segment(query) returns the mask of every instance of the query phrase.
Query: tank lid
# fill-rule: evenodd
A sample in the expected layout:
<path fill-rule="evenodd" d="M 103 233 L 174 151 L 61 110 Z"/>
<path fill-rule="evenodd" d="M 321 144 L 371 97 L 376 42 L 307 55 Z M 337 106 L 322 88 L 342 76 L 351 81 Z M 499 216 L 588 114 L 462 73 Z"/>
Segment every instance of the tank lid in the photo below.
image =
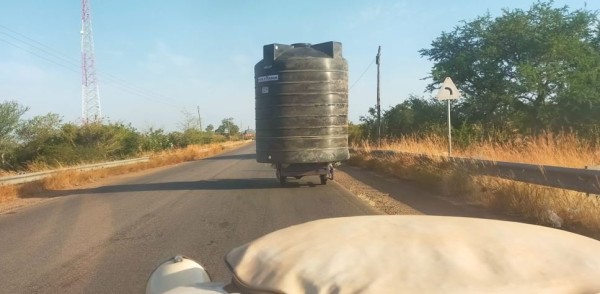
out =
<path fill-rule="evenodd" d="M 295 48 L 310 48 L 323 53 L 327 55 L 332 58 L 343 58 L 342 53 L 342 44 L 338 42 L 329 41 L 331 42 L 320 43 L 312 45 L 309 43 L 295 43 L 291 45 L 280 44 L 276 43 L 263 46 L 263 62 L 271 63 L 278 58 L 285 52 L 290 49 Z M 305 50 L 299 50 L 302 51 L 307 51 Z"/>
<path fill-rule="evenodd" d="M 311 44 L 309 43 L 295 43 L 290 45 L 295 48 L 306 47 L 311 47 Z"/>

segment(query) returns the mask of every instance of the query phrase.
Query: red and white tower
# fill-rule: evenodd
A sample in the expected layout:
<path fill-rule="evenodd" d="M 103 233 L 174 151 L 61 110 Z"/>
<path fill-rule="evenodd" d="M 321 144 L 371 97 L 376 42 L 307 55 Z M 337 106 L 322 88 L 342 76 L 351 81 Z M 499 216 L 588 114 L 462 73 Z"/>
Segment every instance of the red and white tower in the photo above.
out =
<path fill-rule="evenodd" d="M 82 0 L 82 18 L 81 41 L 81 53 L 82 85 L 82 119 L 84 123 L 97 122 L 102 120 L 100 101 L 98 84 L 95 67 L 94 47 L 91 16 L 90 0 Z"/>

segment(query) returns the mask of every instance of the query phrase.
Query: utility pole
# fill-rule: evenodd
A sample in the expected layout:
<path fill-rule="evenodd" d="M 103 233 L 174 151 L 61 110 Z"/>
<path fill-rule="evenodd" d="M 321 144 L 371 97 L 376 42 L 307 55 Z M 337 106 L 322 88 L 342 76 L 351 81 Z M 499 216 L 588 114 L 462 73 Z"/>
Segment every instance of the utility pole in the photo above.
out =
<path fill-rule="evenodd" d="M 381 148 L 381 117 L 380 96 L 380 62 L 381 50 L 381 46 L 378 47 L 378 52 L 376 56 L 377 72 L 377 110 L 378 130 L 378 148 Z"/>
<path fill-rule="evenodd" d="M 82 81 L 82 121 L 86 124 L 90 122 L 98 122 L 102 120 L 101 108 L 100 103 L 98 84 L 95 67 L 94 44 L 93 40 L 91 16 L 90 0 L 82 0 L 82 28 L 80 32 L 81 34 L 81 59 Z"/>
<path fill-rule="evenodd" d="M 201 107 L 197 106 L 197 112 L 198 116 L 199 128 L 200 132 L 202 132 L 202 124 L 200 112 L 200 108 Z"/>

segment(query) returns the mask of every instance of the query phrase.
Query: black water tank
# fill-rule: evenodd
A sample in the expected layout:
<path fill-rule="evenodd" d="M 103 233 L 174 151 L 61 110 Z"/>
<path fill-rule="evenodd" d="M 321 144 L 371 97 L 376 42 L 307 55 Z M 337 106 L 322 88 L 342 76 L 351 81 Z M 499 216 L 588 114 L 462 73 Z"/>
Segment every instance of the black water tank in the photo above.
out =
<path fill-rule="evenodd" d="M 347 117 L 348 109 L 348 65 L 342 54 L 342 44 L 338 42 L 328 42 L 314 45 L 299 43 L 290 45 L 272 44 L 263 46 L 263 59 L 255 65 L 256 150 L 258 162 L 269 163 L 321 163 L 341 161 L 349 158 Z"/>

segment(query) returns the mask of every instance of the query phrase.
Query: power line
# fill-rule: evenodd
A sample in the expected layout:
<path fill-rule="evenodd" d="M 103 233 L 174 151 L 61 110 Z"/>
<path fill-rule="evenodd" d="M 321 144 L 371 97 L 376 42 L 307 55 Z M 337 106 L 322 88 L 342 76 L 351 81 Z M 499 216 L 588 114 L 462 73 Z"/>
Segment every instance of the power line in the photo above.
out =
<path fill-rule="evenodd" d="M 23 35 L 19 33 L 14 33 L 29 41 L 24 41 L 24 40 L 14 36 L 5 32 L 0 31 L 0 35 L 1 34 L 19 42 L 27 45 L 45 53 L 72 65 L 78 67 L 79 67 L 79 63 L 70 58 L 65 56 L 59 52 L 53 49 Z M 32 42 L 48 49 L 44 49 L 32 44 L 28 42 Z M 4 26 L 0 25 L 0 28 L 5 28 Z M 55 53 L 49 51 L 51 51 L 57 52 Z M 12 32 L 12 30 L 8 30 Z"/>
<path fill-rule="evenodd" d="M 1 28 L 19 36 L 27 40 L 28 41 L 23 41 L 23 40 L 8 34 L 4 32 L 0 31 L 0 34 L 2 34 L 20 42 L 24 43 L 41 51 L 62 60 L 79 68 L 80 65 L 78 60 L 74 59 L 59 51 L 51 47 L 33 39 L 27 36 L 0 24 L 0 28 Z M 139 91 L 144 92 L 145 90 L 109 73 L 105 72 L 101 70 L 96 70 L 101 76 L 105 76 L 106 78 L 125 85 L 126 86 L 131 88 L 135 88 Z M 41 46 L 45 48 L 43 48 L 33 45 L 27 42 L 31 42 Z M 166 97 L 162 97 L 160 98 L 169 99 Z M 159 97 L 163 95 L 155 95 Z"/>
<path fill-rule="evenodd" d="M 370 68 L 373 64 L 375 61 L 375 57 L 362 73 L 357 80 L 353 83 L 349 89 L 349 90 L 353 88 L 362 78 Z"/>
<path fill-rule="evenodd" d="M 56 65 L 64 68 L 70 71 L 74 72 L 78 74 L 79 72 L 63 64 L 57 62 L 51 59 L 45 57 L 36 53 L 11 42 L 5 39 L 1 38 L 0 37 L 0 41 L 4 42 L 12 46 L 22 50 L 36 56 Z"/>
<path fill-rule="evenodd" d="M 18 38 L 1 31 L 0 30 L 0 34 L 3 34 L 11 38 L 34 48 L 47 54 L 51 55 L 68 63 L 79 68 L 80 65 L 78 60 L 74 59 L 59 51 L 53 48 L 5 26 L 1 25 L 0 24 L 0 28 L 4 29 L 23 38 L 27 40 L 27 41 Z M 159 97 L 162 99 L 170 99 L 161 95 L 147 95 L 150 93 L 143 93 L 147 91 L 109 73 L 100 70 L 96 70 L 100 75 L 109 80 L 122 84 L 124 87 L 133 88 L 139 93 L 138 95 L 152 96 Z M 44 49 L 30 43 L 30 42 L 34 43 L 43 47 Z"/>
<path fill-rule="evenodd" d="M 59 51 L 51 47 L 33 39 L 27 36 L 9 28 L 5 26 L 0 24 L 0 28 L 1 28 L 12 33 L 17 35 L 29 41 L 37 44 L 41 46 L 46 48 L 47 50 L 52 51 L 60 55 L 67 56 L 65 55 Z M 78 61 L 75 60 L 76 65 L 79 66 Z M 66 57 L 67 59 L 71 59 L 70 57 Z"/>
<path fill-rule="evenodd" d="M 37 50 L 38 52 L 28 49 L 2 38 L 0 40 L 14 47 L 22 50 L 63 68 L 75 73 L 80 74 L 79 70 L 80 66 L 76 60 L 53 48 L 5 26 L 0 25 L 0 28 L 15 35 L 0 31 L 1 34 Z M 161 95 L 151 94 L 147 91 L 109 73 L 98 70 L 99 75 L 106 81 L 108 86 L 137 96 L 144 99 L 169 105 L 178 108 L 180 107 L 174 104 L 167 102 L 169 98 Z M 54 60 L 49 58 L 40 54 L 40 52 L 49 56 L 57 60 Z M 16 38 L 14 35 L 20 36 Z"/>
<path fill-rule="evenodd" d="M 0 41 L 4 42 L 14 47 L 22 50 L 53 64 L 61 67 L 67 70 L 79 75 L 81 73 L 73 68 L 66 65 L 55 61 L 39 54 L 26 48 L 20 46 L 4 39 L 0 37 Z M 144 98 L 145 94 L 136 91 L 118 84 L 110 84 L 109 82 L 108 86 L 131 94 L 139 96 L 145 99 L 170 105 L 171 106 L 178 108 L 178 106 L 161 100 L 157 100 L 152 98 L 146 97 Z"/>

